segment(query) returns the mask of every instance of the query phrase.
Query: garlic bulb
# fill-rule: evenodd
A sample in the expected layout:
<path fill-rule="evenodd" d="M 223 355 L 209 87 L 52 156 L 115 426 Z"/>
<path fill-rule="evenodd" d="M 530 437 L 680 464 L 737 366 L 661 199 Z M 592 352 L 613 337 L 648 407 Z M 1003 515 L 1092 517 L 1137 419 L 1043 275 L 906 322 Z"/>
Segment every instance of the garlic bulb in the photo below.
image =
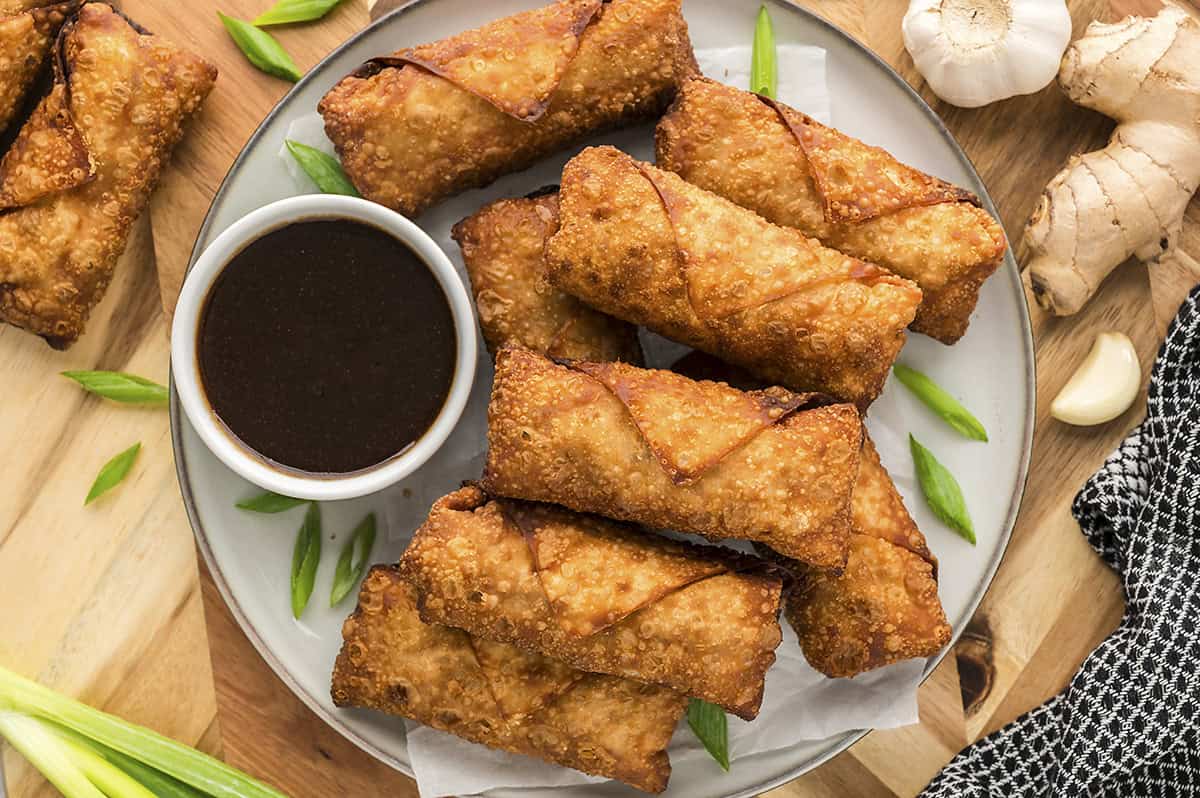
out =
<path fill-rule="evenodd" d="M 1048 85 L 1057 74 L 1062 56 L 1070 40 L 1071 20 L 1064 0 L 912 0 L 902 23 L 904 43 L 917 68 L 938 97 L 956 106 L 977 107 L 1012 96 L 1036 92 Z"/>
<path fill-rule="evenodd" d="M 1133 403 L 1141 389 L 1141 372 L 1136 352 L 1129 338 L 1120 332 L 1099 333 L 1089 354 L 1051 403 L 1051 416 L 1073 425 L 1087 426 L 1105 423 L 1124 413 Z"/>

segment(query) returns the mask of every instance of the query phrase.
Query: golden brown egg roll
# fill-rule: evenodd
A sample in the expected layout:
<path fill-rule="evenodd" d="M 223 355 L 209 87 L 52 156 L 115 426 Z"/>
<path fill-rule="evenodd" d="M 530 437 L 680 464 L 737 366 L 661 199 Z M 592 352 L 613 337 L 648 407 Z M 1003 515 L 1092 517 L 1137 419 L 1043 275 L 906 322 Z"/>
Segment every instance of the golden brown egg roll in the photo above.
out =
<path fill-rule="evenodd" d="M 0 15 L 11 16 L 57 4 L 57 0 L 0 0 Z M 81 4 L 87 0 L 80 0 Z"/>
<path fill-rule="evenodd" d="M 949 345 L 966 331 L 982 283 L 999 267 L 1007 247 L 1003 230 L 974 195 L 897 161 L 892 155 L 824 125 L 783 104 L 707 79 L 688 80 L 656 130 L 657 165 L 758 213 L 775 224 L 794 227 L 830 247 L 877 264 L 918 284 L 924 295 L 911 328 Z"/>
<path fill-rule="evenodd" d="M 547 241 L 546 256 L 551 283 L 597 309 L 746 368 L 764 380 L 791 388 L 823 392 L 865 408 L 880 392 L 922 295 L 917 286 L 880 268 L 827 248 L 789 228 L 777 226 L 721 197 L 687 183 L 674 174 L 636 161 L 613 147 L 588 148 L 565 165 L 560 193 L 560 229 Z"/>
<path fill-rule="evenodd" d="M 68 0 L 67 2 L 15 3 L 0 3 L 0 133 L 4 132 L 21 108 L 22 102 L 45 65 L 57 33 L 68 17 L 78 9 L 84 0 Z"/>
<path fill-rule="evenodd" d="M 938 595 L 937 564 L 880 459 L 868 435 L 864 440 L 860 469 L 852 500 L 852 524 L 846 568 L 840 574 L 797 565 L 797 586 L 786 599 L 784 613 L 796 632 L 806 658 L 813 667 L 831 677 L 847 677 L 909 658 L 932 656 L 949 642 L 951 631 Z"/>
<path fill-rule="evenodd" d="M 451 234 L 461 248 L 471 284 L 484 339 L 493 354 L 505 346 L 520 346 L 552 357 L 596 361 L 621 360 L 638 364 L 643 359 L 635 327 L 594 310 L 550 285 L 546 279 L 543 253 L 545 241 L 558 226 L 558 194 L 552 191 L 524 198 L 504 199 L 491 203 L 455 225 Z"/>
<path fill-rule="evenodd" d="M 477 29 L 371 61 L 333 88 L 319 104 L 329 138 L 333 141 L 347 173 L 363 196 L 411 216 L 444 198 L 526 168 L 540 159 L 591 134 L 657 117 L 672 99 L 679 83 L 697 71 L 679 0 L 561 0 L 550 5 L 498 20 Z"/>
<path fill-rule="evenodd" d="M 719 705 L 747 720 L 756 717 L 762 699 L 764 678 L 781 638 L 778 619 L 783 581 L 764 561 L 719 547 L 682 543 L 596 516 L 577 513 L 551 505 L 490 497 L 477 487 L 466 487 L 437 501 L 400 562 L 401 572 L 417 589 L 422 620 L 461 628 L 474 635 L 516 645 L 585 670 L 660 684 Z"/>
<path fill-rule="evenodd" d="M 506 644 L 477 639 L 458 629 L 423 623 L 417 613 L 415 590 L 403 580 L 395 567 L 376 566 L 369 572 L 360 590 L 358 607 L 343 625 L 344 642 L 334 667 L 331 692 L 335 705 L 370 708 L 407 718 L 479 744 L 548 761 L 594 775 L 616 779 L 646 792 L 662 792 L 671 772 L 666 748 L 686 705 L 686 698 L 669 689 L 608 675 L 587 673 Z"/>
<path fill-rule="evenodd" d="M 117 258 L 124 249 L 132 222 L 144 208 L 160 173 L 184 127 L 213 86 L 217 71 L 202 59 L 155 36 L 142 33 L 106 4 L 88 3 L 63 28 L 56 45 L 56 84 L 22 129 L 0 166 L 0 219 L 0 320 L 28 329 L 58 348 L 66 348 L 81 335 L 88 315 L 109 284 Z"/>
<path fill-rule="evenodd" d="M 554 362 L 526 350 L 506 349 L 498 353 L 489 413 L 489 448 L 482 487 L 494 495 L 557 503 L 578 511 L 720 539 L 736 538 L 761 541 L 793 558 L 823 567 L 840 567 L 845 562 L 851 488 L 857 471 L 862 428 L 857 411 L 849 404 L 821 405 L 825 398 L 777 387 L 746 393 L 716 382 L 697 382 L 671 372 L 642 369 L 623 363 Z"/>
<path fill-rule="evenodd" d="M 951 631 L 937 593 L 937 563 L 884 466 L 865 427 L 860 465 L 851 501 L 851 526 L 847 564 L 843 571 L 809 568 L 758 545 L 759 552 L 796 574 L 798 587 L 785 598 L 785 614 L 795 630 L 807 659 L 815 668 L 832 677 L 850 676 L 908 658 L 933 656 L 949 641 Z M 719 379 L 748 391 L 761 386 L 752 376 L 695 350 L 674 363 L 671 369 L 693 378 Z"/>
<path fill-rule="evenodd" d="M 797 587 L 785 597 L 785 614 L 795 630 L 808 662 L 830 677 L 850 676 L 908 658 L 932 656 L 948 642 L 951 633 L 937 591 L 937 563 L 884 466 L 865 427 L 860 465 L 851 501 L 851 526 L 847 564 L 842 571 L 812 568 L 780 556 L 766 547 L 756 546 L 760 553 L 795 574 Z M 674 363 L 672 369 L 689 377 L 722 380 L 748 391 L 763 385 L 752 376 L 695 350 Z"/>

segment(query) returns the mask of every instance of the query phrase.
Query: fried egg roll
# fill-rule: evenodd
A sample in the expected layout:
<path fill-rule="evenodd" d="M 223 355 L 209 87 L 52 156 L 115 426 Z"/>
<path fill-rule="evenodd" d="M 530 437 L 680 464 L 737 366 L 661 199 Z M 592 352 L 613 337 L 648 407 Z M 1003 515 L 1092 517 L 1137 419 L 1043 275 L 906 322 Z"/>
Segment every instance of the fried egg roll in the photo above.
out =
<path fill-rule="evenodd" d="M 798 584 L 785 601 L 785 615 L 797 634 L 806 659 L 816 669 L 831 677 L 848 677 L 906 659 L 932 656 L 949 642 L 951 631 L 938 595 L 937 565 L 868 435 L 864 440 L 860 470 L 852 498 L 852 523 L 847 564 L 841 574 L 798 566 Z"/>
<path fill-rule="evenodd" d="M 546 256 L 551 283 L 597 309 L 742 366 L 764 380 L 799 390 L 820 391 L 865 408 L 881 391 L 890 366 L 901 347 L 922 293 L 915 285 L 880 268 L 822 246 L 793 229 L 777 226 L 721 197 L 691 185 L 674 174 L 636 161 L 613 147 L 588 148 L 566 165 L 562 177 L 559 230 L 547 241 Z"/>
<path fill-rule="evenodd" d="M 857 470 L 862 428 L 857 411 L 849 404 L 823 405 L 824 397 L 777 388 L 743 392 L 717 382 L 697 382 L 668 371 L 642 369 L 624 363 L 554 362 L 526 350 L 506 349 L 498 353 L 489 413 L 489 449 L 482 488 L 495 495 L 557 503 L 578 511 L 720 539 L 737 538 L 763 542 L 789 557 L 822 567 L 840 567 L 845 563 L 850 493 Z"/>
<path fill-rule="evenodd" d="M 982 284 L 999 266 L 1007 247 L 1003 229 L 973 194 L 903 164 L 886 152 L 824 125 L 784 104 L 707 79 L 695 79 L 685 83 L 671 109 L 659 123 L 656 135 L 657 165 L 758 213 L 775 224 L 791 226 L 839 251 L 877 264 L 918 284 L 924 294 L 911 328 L 950 345 L 965 333 Z"/>
<path fill-rule="evenodd" d="M 133 221 L 144 208 L 160 173 L 184 127 L 212 87 L 217 71 L 202 59 L 155 36 L 142 33 L 105 3 L 88 3 L 64 26 L 57 43 L 56 84 L 35 110 L 0 165 L 0 239 L 0 319 L 42 336 L 55 348 L 66 348 L 81 335 L 88 315 L 109 284 L 116 261 L 123 250 Z"/>
<path fill-rule="evenodd" d="M 476 636 L 512 644 L 591 672 L 606 673 L 664 686 L 721 706 L 747 720 L 756 717 L 763 696 L 764 678 L 781 638 L 778 621 L 783 580 L 766 562 L 719 547 L 693 545 L 655 535 L 613 521 L 545 504 L 490 498 L 477 487 L 466 487 L 438 501 L 401 560 L 399 569 L 417 590 L 422 620 L 461 628 Z"/>
<path fill-rule="evenodd" d="M 50 3 L 18 3 L 0 1 L 0 135 L 4 132 L 22 107 L 22 102 L 45 65 L 57 33 L 67 18 L 79 8 L 84 0 Z"/>
<path fill-rule="evenodd" d="M 843 571 L 809 568 L 758 545 L 759 552 L 795 574 L 797 587 L 785 598 L 785 615 L 793 627 L 807 660 L 813 667 L 831 677 L 846 677 L 906 659 L 933 656 L 949 641 L 951 631 L 938 595 L 936 561 L 879 457 L 876 447 L 865 429 L 859 470 L 851 501 L 851 526 L 847 564 Z M 671 369 L 693 378 L 719 379 L 746 390 L 762 386 L 749 375 L 695 350 L 674 363 Z"/>
<path fill-rule="evenodd" d="M 671 772 L 666 748 L 686 705 L 686 698 L 669 689 L 608 675 L 587 673 L 512 646 L 473 637 L 458 629 L 423 623 L 417 613 L 415 590 L 402 579 L 395 567 L 375 566 L 361 585 L 358 607 L 343 625 L 343 645 L 334 667 L 331 692 L 335 705 L 369 708 L 404 717 L 479 744 L 537 758 L 594 775 L 616 779 L 646 792 L 662 792 Z"/>
<path fill-rule="evenodd" d="M 364 196 L 410 216 L 462 190 L 486 185 L 502 175 L 521 170 L 553 152 L 597 132 L 657 117 L 671 101 L 680 82 L 697 71 L 679 0 L 561 0 L 550 5 L 511 16 L 446 39 L 374 59 L 335 86 L 318 104 L 330 139 L 334 142 L 347 174 Z"/>
<path fill-rule="evenodd" d="M 10 16 L 19 14 L 53 5 L 60 4 L 55 0 L 0 0 L 0 15 Z M 80 0 L 80 5 L 87 0 Z"/>
<path fill-rule="evenodd" d="M 472 287 L 484 339 L 493 354 L 505 346 L 520 346 L 552 357 L 598 361 L 620 360 L 640 364 L 641 356 L 636 327 L 600 313 L 550 285 L 546 279 L 543 253 L 545 241 L 558 226 L 558 199 L 556 191 L 535 196 L 495 201 L 455 225 L 451 234 L 461 249 Z"/>

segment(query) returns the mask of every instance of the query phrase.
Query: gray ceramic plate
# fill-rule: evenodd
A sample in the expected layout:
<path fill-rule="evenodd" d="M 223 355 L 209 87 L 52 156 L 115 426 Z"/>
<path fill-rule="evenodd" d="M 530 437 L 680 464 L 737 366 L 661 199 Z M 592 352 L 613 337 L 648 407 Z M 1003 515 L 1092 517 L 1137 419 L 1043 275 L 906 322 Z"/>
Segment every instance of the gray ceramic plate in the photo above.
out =
<path fill-rule="evenodd" d="M 872 429 L 917 521 L 940 560 L 940 593 L 957 638 L 986 590 L 999 563 L 1015 520 L 1028 466 L 1034 414 L 1034 362 L 1028 314 L 1016 267 L 1011 257 L 985 286 L 968 335 L 950 349 L 920 335 L 911 335 L 901 359 L 929 373 L 978 414 L 992 436 L 988 445 L 965 441 L 946 428 L 892 380 L 872 411 Z M 402 723 L 373 713 L 338 710 L 328 697 L 329 676 L 348 605 L 331 610 L 325 606 L 337 544 L 327 544 L 315 596 L 302 624 L 292 620 L 289 608 L 289 566 L 298 516 L 254 516 L 234 509 L 234 501 L 255 491 L 207 451 L 171 397 L 172 432 L 182 493 L 202 554 L 237 620 L 269 665 L 311 709 L 359 746 L 399 770 L 411 773 Z M 338 80 L 368 58 L 408 45 L 433 40 L 540 3 L 536 0 L 416 0 L 351 39 L 307 75 L 270 114 L 240 154 L 214 201 L 195 246 L 193 258 L 223 229 L 250 210 L 297 191 L 278 153 L 290 121 L 312 113 L 320 97 Z M 812 15 L 785 3 L 772 5 L 777 41 L 817 45 L 825 49 L 835 125 L 913 164 L 986 197 L 985 188 L 959 147 L 922 100 L 881 61 L 846 35 Z M 325 506 L 326 531 L 345 532 L 367 511 L 389 509 L 390 534 L 376 549 L 377 560 L 395 560 L 432 499 L 461 479 L 475 476 L 463 462 L 483 446 L 482 410 L 490 384 L 490 365 L 481 361 L 473 403 L 442 455 L 404 483 L 412 495 L 406 500 L 380 496 Z M 846 733 L 740 759 L 733 771 L 715 779 L 712 767 L 676 767 L 669 794 L 690 796 L 751 795 L 784 782 L 820 764 L 858 740 L 864 732 Z M 902 434 L 913 431 L 959 477 L 977 528 L 979 544 L 971 548 L 933 518 L 913 484 Z M 530 170 L 450 200 L 416 220 L 439 241 L 448 241 L 448 226 L 488 201 L 554 183 L 568 152 Z M 741 46 L 750 41 L 759 0 L 731 0 L 719 3 L 685 0 L 684 9 L 695 47 Z M 644 160 L 652 160 L 652 135 L 648 126 L 605 138 Z M 612 785 L 572 789 L 596 795 L 619 791 Z M 456 246 L 447 252 L 462 267 Z M 941 659 L 929 660 L 926 673 Z"/>

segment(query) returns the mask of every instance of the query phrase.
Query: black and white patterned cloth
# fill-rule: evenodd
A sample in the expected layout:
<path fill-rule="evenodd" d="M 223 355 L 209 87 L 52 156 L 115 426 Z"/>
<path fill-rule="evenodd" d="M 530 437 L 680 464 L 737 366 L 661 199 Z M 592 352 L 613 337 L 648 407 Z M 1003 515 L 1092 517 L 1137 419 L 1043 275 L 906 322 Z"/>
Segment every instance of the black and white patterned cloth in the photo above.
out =
<path fill-rule="evenodd" d="M 1087 659 L 1064 692 L 960 753 L 926 788 L 925 798 L 972 798 L 976 796 L 1120 796 L 1200 796 L 1200 287 L 1193 290 L 1171 326 L 1153 370 L 1146 420 L 1132 432 L 1076 497 L 1072 510 L 1089 542 L 1122 579 L 1127 605 L 1121 625 Z"/>

